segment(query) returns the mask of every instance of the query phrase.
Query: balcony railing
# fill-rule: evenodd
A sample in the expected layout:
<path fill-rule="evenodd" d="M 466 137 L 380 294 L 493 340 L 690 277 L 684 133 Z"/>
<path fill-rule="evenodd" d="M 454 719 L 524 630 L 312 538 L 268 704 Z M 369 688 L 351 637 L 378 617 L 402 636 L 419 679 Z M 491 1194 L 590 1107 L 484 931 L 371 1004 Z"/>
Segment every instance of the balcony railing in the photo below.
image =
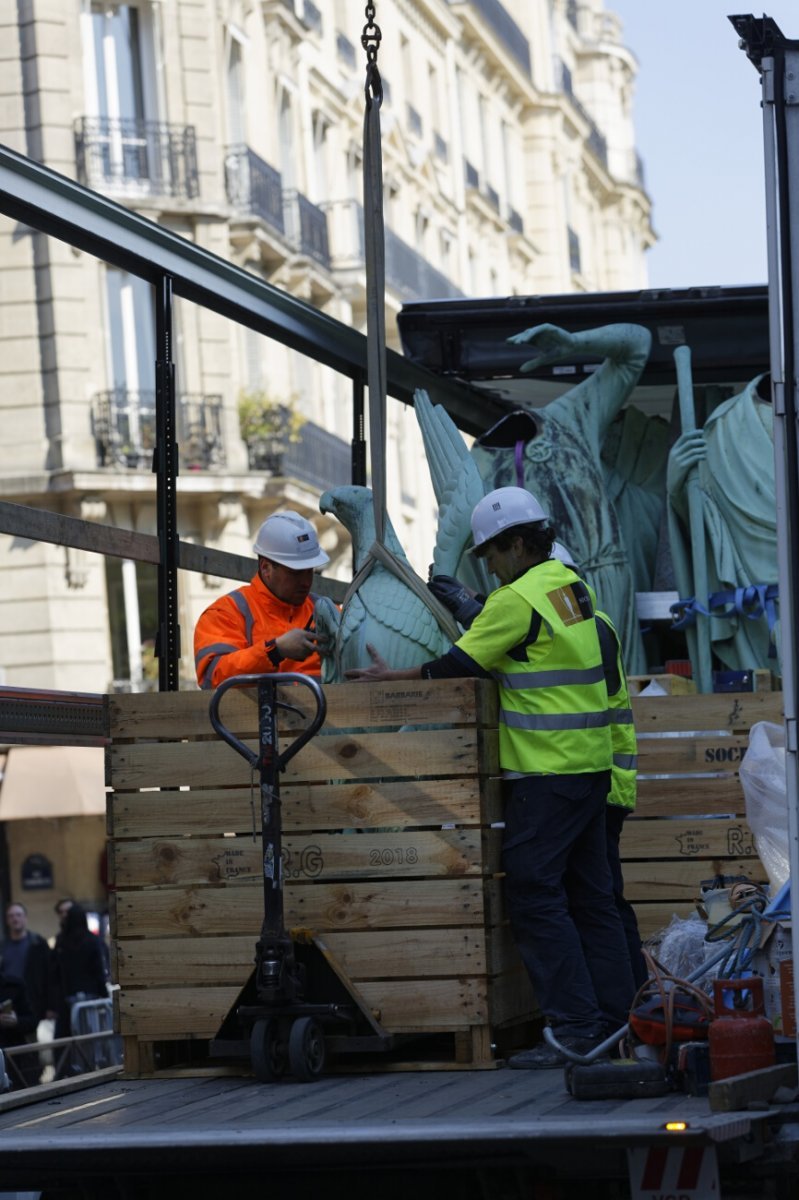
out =
<path fill-rule="evenodd" d="M 527 75 L 531 75 L 531 59 L 529 42 L 517 24 L 499 0 L 472 0 L 472 4 L 505 47 L 517 61 Z M 455 3 L 459 0 L 450 0 L 450 3 Z"/>
<path fill-rule="evenodd" d="M 288 444 L 283 455 L 281 473 L 322 490 L 348 484 L 351 480 L 352 470 L 351 446 L 347 442 L 312 422 L 307 422 L 302 426 L 299 442 Z"/>
<path fill-rule="evenodd" d="M 510 228 L 519 234 L 524 234 L 524 224 L 522 216 L 518 211 L 511 207 L 508 208 L 507 221 Z"/>
<path fill-rule="evenodd" d="M 385 283 L 405 300 L 436 298 L 460 298 L 463 294 L 448 277 L 434 267 L 390 228 L 385 228 Z M 363 268 L 365 262 L 364 221 L 362 205 L 353 199 L 329 204 L 330 217 L 334 231 L 334 264 L 338 266 Z"/>
<path fill-rule="evenodd" d="M 494 210 L 498 213 L 500 210 L 500 198 L 498 192 L 489 184 L 485 182 L 483 193 L 485 198 Z"/>
<path fill-rule="evenodd" d="M 76 121 L 75 134 L 78 179 L 82 184 L 98 190 L 124 191 L 128 194 L 162 196 L 191 199 L 199 196 L 195 127 L 134 119 L 95 117 L 81 117 Z"/>
<path fill-rule="evenodd" d="M 282 179 L 279 172 L 267 163 L 244 144 L 228 148 L 225 160 L 225 177 L 227 198 L 238 213 L 257 216 L 282 236 L 285 232 Z"/>
<path fill-rule="evenodd" d="M 336 35 L 336 39 L 337 55 L 345 64 L 350 69 L 355 69 L 357 64 L 357 57 L 355 45 L 339 30 Z"/>
<path fill-rule="evenodd" d="M 286 190 L 283 194 L 283 206 L 286 234 L 293 247 L 300 252 L 307 255 L 329 269 L 330 265 L 330 254 L 326 213 L 298 190 Z"/>
<path fill-rule="evenodd" d="M 134 391 L 119 387 L 96 395 L 92 408 L 93 430 L 97 447 L 99 466 L 151 471 L 156 435 L 155 391 Z M 176 398 L 176 417 L 180 467 L 185 470 L 203 470 L 223 466 L 225 458 L 221 428 L 222 397 L 218 395 L 199 395 L 183 393 Z"/>
<path fill-rule="evenodd" d="M 390 229 L 385 230 L 385 264 L 386 282 L 405 299 L 452 299 L 460 297 L 464 294 L 441 272 L 436 269 L 421 255 Z"/>
<path fill-rule="evenodd" d="M 300 19 L 307 29 L 321 36 L 323 31 L 323 26 L 322 13 L 311 0 L 303 0 Z"/>
<path fill-rule="evenodd" d="M 566 64 L 560 60 L 560 81 L 563 92 L 567 95 L 572 106 L 589 127 L 589 132 L 586 143 L 593 153 L 603 164 L 607 169 L 608 163 L 607 140 L 601 133 L 595 122 L 575 94 L 573 87 L 572 73 Z"/>
<path fill-rule="evenodd" d="M 421 114 L 409 102 L 406 107 L 407 111 L 407 125 L 410 132 L 417 137 L 421 137 L 423 133 L 423 122 Z"/>
<path fill-rule="evenodd" d="M 570 269 L 575 273 L 579 273 L 581 269 L 581 262 L 580 239 L 574 228 L 568 227 L 567 231 L 568 235 L 568 245 Z"/>

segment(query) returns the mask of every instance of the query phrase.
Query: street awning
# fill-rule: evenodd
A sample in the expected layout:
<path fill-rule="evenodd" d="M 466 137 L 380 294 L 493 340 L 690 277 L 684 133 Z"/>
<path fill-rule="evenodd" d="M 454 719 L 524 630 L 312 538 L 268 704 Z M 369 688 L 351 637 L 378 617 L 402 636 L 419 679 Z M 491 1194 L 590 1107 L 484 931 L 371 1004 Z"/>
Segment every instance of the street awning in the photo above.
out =
<path fill-rule="evenodd" d="M 0 821 L 77 816 L 105 814 L 104 751 L 102 747 L 44 746 L 12 746 L 8 751 L 0 789 Z"/>

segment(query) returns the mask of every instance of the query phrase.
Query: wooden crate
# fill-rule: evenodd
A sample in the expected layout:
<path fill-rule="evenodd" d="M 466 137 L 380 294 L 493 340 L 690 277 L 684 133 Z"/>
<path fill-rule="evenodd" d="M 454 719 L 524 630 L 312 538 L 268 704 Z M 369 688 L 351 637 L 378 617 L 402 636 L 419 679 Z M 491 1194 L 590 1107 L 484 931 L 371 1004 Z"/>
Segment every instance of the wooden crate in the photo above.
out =
<path fill-rule="evenodd" d="M 676 695 L 697 694 L 696 684 L 692 678 L 670 673 L 663 673 L 659 674 L 635 675 L 628 677 L 629 694 L 633 697 L 638 695 L 653 682 L 660 687 L 669 695 Z"/>
<path fill-rule="evenodd" d="M 634 903 L 643 937 L 655 935 L 667 927 L 673 915 L 687 917 L 694 911 L 702 880 L 721 874 L 742 874 L 760 882 L 768 879 L 757 856 L 751 831 L 745 819 L 745 800 L 737 769 L 748 745 L 748 729 L 759 720 L 782 722 L 782 692 L 633 697 L 632 704 L 638 739 L 638 802 L 635 816 L 626 822 L 621 844 L 626 896 Z"/>
<path fill-rule="evenodd" d="M 491 1043 L 498 1029 L 529 1021 L 534 1009 L 531 989 L 503 918 L 498 880 L 500 804 L 497 753 L 495 688 L 476 679 L 439 682 L 343 685 L 327 688 L 328 715 L 322 731 L 294 758 L 282 779 L 286 924 L 318 931 L 389 1033 L 435 1035 L 446 1062 L 483 1066 L 493 1063 Z M 167 693 L 108 697 L 109 862 L 113 889 L 112 926 L 120 1024 L 129 1069 L 142 1071 L 153 1064 L 153 1045 L 213 1038 L 250 973 L 263 910 L 259 839 L 253 837 L 253 797 L 258 811 L 258 790 L 247 763 L 215 735 L 209 723 L 207 693 Z M 234 689 L 222 700 L 221 719 L 243 740 L 254 743 L 258 725 L 254 691 Z M 299 686 L 290 699 L 307 713 L 313 700 Z M 281 716 L 281 736 L 290 737 L 300 722 L 289 714 Z"/>

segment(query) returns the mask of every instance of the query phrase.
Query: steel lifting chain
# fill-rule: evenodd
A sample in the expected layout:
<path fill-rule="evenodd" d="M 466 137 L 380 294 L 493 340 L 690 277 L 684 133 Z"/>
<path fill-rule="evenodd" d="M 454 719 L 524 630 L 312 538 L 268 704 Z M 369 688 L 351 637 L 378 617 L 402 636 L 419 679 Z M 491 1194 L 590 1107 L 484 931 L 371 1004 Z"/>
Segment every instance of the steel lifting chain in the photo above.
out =
<path fill-rule="evenodd" d="M 382 36 L 380 28 L 375 21 L 376 11 L 374 3 L 367 3 L 365 9 L 366 23 L 361 34 L 361 43 L 367 57 L 365 92 L 367 105 L 370 106 L 374 100 L 380 107 L 383 97 L 382 81 L 377 64 L 377 57 Z"/>

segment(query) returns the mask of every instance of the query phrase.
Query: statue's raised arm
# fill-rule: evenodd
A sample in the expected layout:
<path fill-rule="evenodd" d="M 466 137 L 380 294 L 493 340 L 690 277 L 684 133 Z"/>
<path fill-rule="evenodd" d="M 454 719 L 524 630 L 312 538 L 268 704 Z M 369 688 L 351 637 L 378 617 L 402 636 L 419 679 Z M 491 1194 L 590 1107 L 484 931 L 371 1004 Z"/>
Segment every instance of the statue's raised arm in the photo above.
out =
<path fill-rule="evenodd" d="M 545 365 L 587 357 L 602 360 L 599 367 L 562 397 L 546 406 L 554 414 L 561 408 L 573 409 L 581 404 L 589 408 L 597 436 L 601 440 L 610 424 L 621 410 L 638 382 L 646 364 L 651 346 L 651 334 L 644 326 L 620 323 L 572 333 L 550 324 L 544 324 L 532 327 L 508 339 L 512 344 L 532 346 L 537 354 L 522 365 L 522 371 L 531 371 Z"/>

